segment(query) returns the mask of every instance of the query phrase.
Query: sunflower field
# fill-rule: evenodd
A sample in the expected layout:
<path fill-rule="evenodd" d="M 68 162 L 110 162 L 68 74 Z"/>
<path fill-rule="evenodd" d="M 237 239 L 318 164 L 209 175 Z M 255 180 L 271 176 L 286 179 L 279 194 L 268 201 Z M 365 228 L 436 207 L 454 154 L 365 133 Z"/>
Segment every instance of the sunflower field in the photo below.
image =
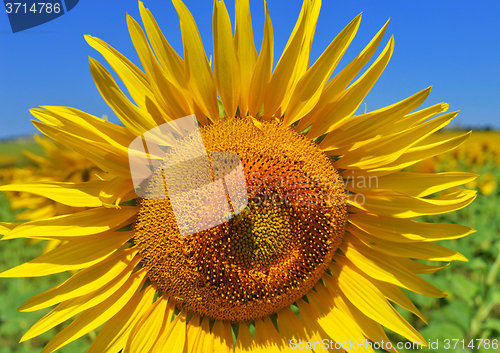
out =
<path fill-rule="evenodd" d="M 468 140 L 454 151 L 423 161 L 413 167 L 412 171 L 433 171 L 438 172 L 454 170 L 473 172 L 480 176 L 465 187 L 478 190 L 478 197 L 469 207 L 450 214 L 422 217 L 424 221 L 468 224 L 477 231 L 469 237 L 457 240 L 442 241 L 442 245 L 455 250 L 467 257 L 469 262 L 458 262 L 434 274 L 427 276 L 428 281 L 449 294 L 446 298 L 436 300 L 408 292 L 409 297 L 413 300 L 430 323 L 428 326 L 414 317 L 406 317 L 422 330 L 423 337 L 432 342 L 439 340 L 441 349 L 430 351 L 483 352 L 489 351 L 484 345 L 487 339 L 494 339 L 500 337 L 500 214 L 499 206 L 500 190 L 498 183 L 500 179 L 500 133 L 495 131 L 475 131 Z M 451 337 L 458 340 L 449 342 L 451 347 L 447 350 L 442 343 Z M 477 347 L 482 338 L 483 347 Z M 456 133 L 446 132 L 450 137 Z"/>
<path fill-rule="evenodd" d="M 40 180 L 64 180 L 69 176 L 73 178 L 78 178 L 72 166 L 79 165 L 85 169 L 85 163 L 79 155 L 54 143 L 48 139 L 36 135 L 34 140 L 30 137 L 8 141 L 0 142 L 0 185 Z M 58 332 L 66 325 L 61 325 L 39 337 L 27 342 L 18 343 L 24 332 L 50 310 L 43 310 L 39 313 L 21 313 L 14 310 L 31 297 L 67 279 L 69 274 L 58 274 L 47 277 L 21 278 L 0 282 L 0 291 L 2 299 L 0 303 L 0 352 L 4 353 L 17 352 L 40 352 L 44 345 Z M 62 207 L 46 199 L 38 198 L 31 194 L 0 192 L 0 219 L 4 222 L 27 221 L 56 213 L 55 207 Z M 20 239 L 9 242 L 4 242 L 0 248 L 0 268 L 8 268 L 33 259 L 59 245 L 53 241 L 32 242 Z M 89 340 L 80 340 L 66 347 L 60 352 L 84 352 L 89 344 Z M 59 209 L 60 212 L 71 212 L 67 209 Z"/>
<path fill-rule="evenodd" d="M 436 299 L 405 291 L 429 323 L 429 326 L 416 316 L 404 310 L 398 310 L 413 326 L 417 328 L 431 345 L 439 341 L 439 349 L 411 347 L 411 343 L 396 334 L 387 332 L 391 342 L 406 342 L 409 348 L 400 351 L 449 352 L 486 352 L 497 351 L 483 347 L 500 335 L 500 201 L 500 131 L 474 131 L 469 139 L 455 150 L 423 161 L 411 167 L 408 171 L 423 172 L 463 171 L 481 175 L 465 187 L 478 190 L 478 197 L 469 207 L 449 214 L 421 217 L 421 221 L 454 223 L 468 225 L 478 231 L 465 238 L 439 242 L 444 246 L 459 252 L 468 258 L 469 262 L 457 262 L 433 274 L 423 276 L 426 280 L 449 294 L 446 298 Z M 13 311 L 32 296 L 57 284 L 67 278 L 69 274 L 58 274 L 47 277 L 19 278 L 0 281 L 0 292 L 2 296 L 0 303 L 0 353 L 31 353 L 40 352 L 54 334 L 61 331 L 68 324 L 62 324 L 37 338 L 18 344 L 19 340 L 25 331 L 50 310 L 33 313 L 22 313 Z M 19 141 L 0 143 L 0 184 L 25 181 L 41 173 L 53 180 L 61 178 L 61 173 L 54 173 L 49 177 L 47 170 L 35 161 L 50 160 L 41 145 L 50 146 L 49 142 L 38 139 L 42 144 L 26 139 Z M 10 268 L 36 257 L 48 249 L 45 242 L 30 244 L 24 238 L 1 243 L 0 252 L 0 268 Z M 0 219 L 7 222 L 14 221 L 29 209 L 29 205 L 23 205 L 23 197 L 16 197 L 8 193 L 0 193 Z M 95 337 L 97 332 L 93 331 L 83 338 L 60 349 L 61 353 L 84 352 Z M 459 132 L 443 132 L 448 138 L 459 134 Z M 63 152 L 71 155 L 71 151 Z"/>

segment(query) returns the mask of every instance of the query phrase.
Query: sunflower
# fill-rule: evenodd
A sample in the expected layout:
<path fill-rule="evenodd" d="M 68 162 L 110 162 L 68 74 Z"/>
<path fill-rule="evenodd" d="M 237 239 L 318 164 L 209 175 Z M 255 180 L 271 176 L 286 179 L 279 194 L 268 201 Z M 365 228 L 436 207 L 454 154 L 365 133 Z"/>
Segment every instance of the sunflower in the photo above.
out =
<path fill-rule="evenodd" d="M 71 150 L 59 144 L 44 136 L 34 135 L 35 140 L 44 152 L 44 156 L 24 150 L 23 153 L 34 165 L 21 168 L 12 168 L 11 173 L 12 177 L 9 183 L 15 183 L 15 186 L 5 185 L 0 186 L 0 191 L 6 191 L 11 210 L 24 210 L 16 216 L 16 220 L 22 221 L 48 218 L 58 215 L 73 213 L 85 210 L 85 207 L 71 207 L 38 194 L 33 189 L 33 182 L 38 187 L 44 186 L 48 188 L 53 187 L 55 182 L 65 182 L 74 183 L 92 181 L 103 179 L 99 175 L 103 172 L 82 155 Z M 54 239 L 48 241 L 44 249 L 44 254 L 60 245 L 62 241 Z M 31 239 L 30 244 L 41 241 L 38 239 Z M 6 184 L 0 176 L 1 184 Z"/>
<path fill-rule="evenodd" d="M 43 276 L 69 270 L 80 270 L 65 282 L 28 300 L 19 310 L 28 312 L 57 305 L 22 337 L 24 342 L 77 315 L 76 319 L 45 346 L 43 353 L 54 351 L 104 324 L 88 352 L 180 352 L 283 351 L 309 342 L 313 350 L 325 338 L 330 351 L 352 350 L 352 342 L 367 341 L 357 349 L 372 352 L 371 343 L 389 342 L 382 325 L 409 340 L 426 344 L 424 338 L 397 312 L 391 302 L 426 320 L 399 287 L 439 299 L 447 295 L 417 275 L 436 272 L 446 266 L 431 266 L 415 260 L 467 261 L 462 255 L 436 244 L 432 241 L 460 238 L 474 231 L 466 226 L 416 222 L 413 217 L 453 211 L 466 206 L 475 198 L 475 191 L 441 192 L 473 180 L 477 175 L 464 173 L 433 174 L 400 172 L 417 162 L 452 149 L 466 140 L 468 134 L 432 143 L 427 138 L 451 121 L 457 112 L 442 114 L 449 106 L 441 103 L 415 112 L 429 94 L 430 87 L 388 107 L 358 115 L 354 114 L 388 63 L 395 43 L 392 37 L 372 64 L 352 83 L 373 56 L 387 28 L 387 22 L 354 60 L 330 78 L 357 31 L 361 15 L 348 24 L 311 66 L 309 57 L 321 1 L 305 0 L 295 27 L 274 71 L 273 29 L 266 5 L 263 42 L 259 55 L 255 48 L 248 0 L 237 0 L 234 35 L 224 1 L 215 1 L 213 16 L 214 59 L 213 72 L 192 15 L 180 0 L 173 0 L 180 22 L 184 52 L 183 58 L 172 49 L 149 11 L 139 2 L 143 28 L 127 15 L 130 34 L 144 72 L 102 40 L 86 35 L 86 41 L 104 57 L 128 89 L 132 104 L 102 64 L 90 58 L 90 69 L 99 92 L 123 123 L 121 127 L 72 108 L 50 106 L 32 110 L 38 130 L 89 159 L 108 175 L 95 183 L 55 183 L 50 187 L 33 185 L 31 191 L 73 207 L 87 206 L 85 211 L 16 225 L 3 224 L 4 240 L 16 238 L 56 239 L 68 242 L 47 254 L 2 273 L 2 277 Z M 128 147 L 134 139 L 159 126 L 194 113 L 208 156 L 224 152 L 239 156 L 246 182 L 249 203 L 242 212 L 221 224 L 181 237 L 171 198 L 137 198 L 129 166 Z M 174 156 L 175 148 L 167 148 L 155 157 L 160 166 Z M 154 194 L 159 184 L 153 179 L 140 186 L 145 195 Z M 181 167 L 173 175 L 194 182 Z M 192 138 L 178 130 L 179 145 Z M 168 174 L 155 168 L 156 176 L 165 178 Z M 188 164 L 195 172 L 203 166 Z M 194 217 L 192 223 L 209 221 Z"/>

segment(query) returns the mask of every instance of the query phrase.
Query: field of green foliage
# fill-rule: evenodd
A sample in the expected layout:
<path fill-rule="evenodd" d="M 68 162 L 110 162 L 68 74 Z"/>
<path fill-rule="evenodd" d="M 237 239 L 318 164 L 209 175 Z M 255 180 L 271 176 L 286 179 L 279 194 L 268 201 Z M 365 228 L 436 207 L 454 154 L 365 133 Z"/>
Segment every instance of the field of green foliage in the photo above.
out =
<path fill-rule="evenodd" d="M 31 340 L 21 343 L 19 341 L 25 332 L 37 321 L 51 309 L 47 309 L 28 313 L 17 312 L 16 309 L 27 300 L 33 296 L 51 288 L 70 276 L 66 273 L 43 277 L 25 278 L 12 278 L 0 279 L 0 353 L 39 353 L 43 347 L 55 334 L 63 329 L 67 325 L 61 325 Z M 40 255 L 44 249 L 45 241 L 30 245 L 26 239 L 17 239 L 0 242 L 0 272 L 30 260 Z M 21 152 L 26 150 L 35 154 L 42 154 L 43 151 L 39 144 L 30 139 L 19 142 L 0 142 L 0 184 L 6 183 L 2 178 L 2 171 L 7 173 L 17 167 L 23 167 L 29 164 L 29 160 Z M 92 340 L 91 334 L 62 348 L 57 352 L 64 353 L 73 353 L 86 352 Z M 0 192 L 0 222 L 15 222 L 15 215 L 23 210 L 12 211 L 9 206 L 9 202 L 2 192 Z"/>
<path fill-rule="evenodd" d="M 45 277 L 33 278 L 12 278 L 0 280 L 0 353 L 31 353 L 40 352 L 44 345 L 58 332 L 65 327 L 60 326 L 36 338 L 22 343 L 18 343 L 23 335 L 37 320 L 50 311 L 49 309 L 28 313 L 16 312 L 18 307 L 31 297 L 58 284 L 68 277 L 68 274 L 60 274 Z M 28 245 L 25 239 L 15 239 L 0 243 L 0 271 L 5 270 L 30 260 L 40 255 L 44 247 L 44 242 Z M 62 353 L 72 353 L 85 352 L 91 341 L 90 337 L 86 337 L 66 346 L 58 351 Z M 14 221 L 14 213 L 9 210 L 8 202 L 4 196 L 0 194 L 0 220 L 5 221 Z"/>
<path fill-rule="evenodd" d="M 445 154 L 425 163 L 428 169 L 430 163 L 434 172 L 452 171 L 464 171 L 479 174 L 479 178 L 465 187 L 478 190 L 478 196 L 472 204 L 461 210 L 449 214 L 421 217 L 420 221 L 455 223 L 475 228 L 477 232 L 461 239 L 437 242 L 441 245 L 457 251 L 467 257 L 469 262 L 452 262 L 449 266 L 434 274 L 422 276 L 428 281 L 450 295 L 440 300 L 405 291 L 429 322 L 428 326 L 418 318 L 404 310 L 399 311 L 412 325 L 418 329 L 427 341 L 433 343 L 431 348 L 423 348 L 422 352 L 500 352 L 500 342 L 500 189 L 497 183 L 500 179 L 499 148 L 500 134 L 496 132 L 473 133 L 473 138 L 460 147 L 457 151 Z M 389 336 L 392 342 L 405 342 L 403 338 L 393 334 Z M 440 262 L 428 262 L 435 265 Z M 412 349 L 400 351 L 417 351 Z"/>
<path fill-rule="evenodd" d="M 487 148 L 480 148 L 478 153 L 481 158 L 472 158 L 466 153 L 449 154 L 431 161 L 433 171 L 471 171 L 481 175 L 480 179 L 467 187 L 478 189 L 478 197 L 470 206 L 455 213 L 428 217 L 423 217 L 421 221 L 458 223 L 475 228 L 477 232 L 461 239 L 440 242 L 440 244 L 460 252 L 468 258 L 470 262 L 454 262 L 435 274 L 422 276 L 427 280 L 450 295 L 442 299 L 434 299 L 406 291 L 408 295 L 428 320 L 428 326 L 414 315 L 404 310 L 399 311 L 431 344 L 431 348 L 417 349 L 402 349 L 403 352 L 497 352 L 500 338 L 500 190 L 495 181 L 500 180 L 500 170 L 497 153 Z M 18 344 L 21 337 L 31 326 L 50 309 L 29 313 L 19 313 L 15 309 L 32 296 L 50 288 L 67 278 L 68 273 L 39 278 L 0 279 L 0 353 L 31 353 L 40 352 L 43 346 L 65 326 L 60 326 L 32 340 Z M 25 239 L 0 242 L 0 271 L 16 266 L 41 254 L 44 244 L 40 243 L 29 245 Z M 11 167 L 17 164 L 26 164 L 26 160 L 20 158 L 20 150 L 26 146 L 37 154 L 37 147 L 26 142 L 22 145 L 0 143 L 0 167 Z M 96 333 L 92 333 L 64 347 L 57 352 L 68 353 L 85 352 Z M 0 221 L 7 222 L 15 220 L 15 212 L 11 211 L 6 197 L 0 192 Z M 389 332 L 389 337 L 392 343 L 407 342 L 401 337 Z"/>

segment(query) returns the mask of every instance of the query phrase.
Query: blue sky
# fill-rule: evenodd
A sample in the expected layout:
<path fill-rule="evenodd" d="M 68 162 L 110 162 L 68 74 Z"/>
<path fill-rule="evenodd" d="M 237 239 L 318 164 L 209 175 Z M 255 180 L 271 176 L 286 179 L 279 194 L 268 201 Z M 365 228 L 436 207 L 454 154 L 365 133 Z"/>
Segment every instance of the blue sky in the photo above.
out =
<path fill-rule="evenodd" d="M 469 1 L 421 0 L 412 1 L 392 0 L 374 0 L 350 1 L 324 0 L 313 45 L 312 60 L 316 59 L 340 30 L 358 14 L 364 12 L 358 33 L 337 70 L 353 59 L 391 16 L 391 22 L 378 54 L 393 33 L 395 37 L 395 50 L 389 65 L 365 100 L 368 110 L 374 110 L 401 100 L 433 84 L 431 95 L 423 106 L 444 102 L 450 103 L 450 111 L 461 110 L 454 124 L 482 127 L 489 126 L 500 129 L 499 101 L 500 85 L 500 2 L 496 0 Z M 88 55 L 104 63 L 104 59 L 84 41 L 83 35 L 88 34 L 103 39 L 138 65 L 139 60 L 128 35 L 126 23 L 126 12 L 140 20 L 137 0 L 108 1 L 82 0 L 73 10 L 55 20 L 31 29 L 13 34 L 6 14 L 0 14 L 0 139 L 35 133 L 28 109 L 43 105 L 71 106 L 98 116 L 107 115 L 112 122 L 119 121 L 100 96 L 92 80 L 88 66 Z M 269 8 L 275 35 L 275 57 L 281 54 L 299 13 L 302 0 L 269 0 Z M 145 7 L 150 8 L 171 45 L 182 55 L 182 45 L 177 14 L 169 0 L 144 0 Z M 212 14 L 213 2 L 209 0 L 185 0 L 199 26 L 206 51 L 212 53 Z M 260 50 L 263 27 L 264 2 L 260 0 L 250 0 L 257 49 Z M 234 18 L 234 3 L 229 0 L 227 4 L 230 15 Z"/>

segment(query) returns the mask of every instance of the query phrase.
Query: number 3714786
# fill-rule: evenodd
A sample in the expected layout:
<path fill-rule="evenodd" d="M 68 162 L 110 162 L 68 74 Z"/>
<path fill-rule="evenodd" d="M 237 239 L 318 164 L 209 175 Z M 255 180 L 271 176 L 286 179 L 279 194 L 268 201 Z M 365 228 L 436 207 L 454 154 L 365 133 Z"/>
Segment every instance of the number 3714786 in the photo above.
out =
<path fill-rule="evenodd" d="M 499 346 L 498 339 L 473 339 L 469 341 L 462 339 L 461 340 L 457 339 L 444 339 L 444 349 L 452 349 L 454 350 L 459 347 L 463 349 L 468 347 L 474 349 L 476 348 L 479 349 L 483 346 L 483 349 L 492 349 L 497 350 Z"/>
<path fill-rule="evenodd" d="M 5 3 L 6 8 L 6 12 L 9 14 L 13 13 L 17 14 L 18 13 L 31 13 L 35 14 L 40 13 L 38 14 L 45 13 L 58 13 L 61 11 L 61 7 L 60 3 L 42 2 L 38 3 L 34 3 L 30 6 L 25 3 Z"/>

